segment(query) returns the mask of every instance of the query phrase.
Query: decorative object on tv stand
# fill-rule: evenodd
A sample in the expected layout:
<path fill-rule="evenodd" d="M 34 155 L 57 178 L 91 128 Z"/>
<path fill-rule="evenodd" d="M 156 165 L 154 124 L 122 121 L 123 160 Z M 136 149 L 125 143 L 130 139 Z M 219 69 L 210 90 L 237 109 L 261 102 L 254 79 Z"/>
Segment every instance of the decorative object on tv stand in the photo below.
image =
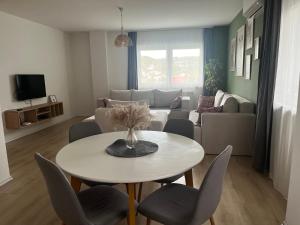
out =
<path fill-rule="evenodd" d="M 258 36 L 256 39 L 255 37 L 254 44 L 254 60 L 255 60 L 259 59 L 260 47 L 260 39 Z"/>
<path fill-rule="evenodd" d="M 49 95 L 48 99 L 49 97 L 49 102 L 52 103 L 56 103 L 57 101 L 57 99 L 55 95 Z"/>
<path fill-rule="evenodd" d="M 205 95 L 210 96 L 214 96 L 218 90 L 223 88 L 223 79 L 222 81 L 223 65 L 216 59 L 210 59 L 208 63 L 204 66 L 205 79 L 204 83 L 205 87 Z"/>
<path fill-rule="evenodd" d="M 246 55 L 245 66 L 245 79 L 249 80 L 251 79 L 251 75 L 252 59 L 252 55 Z"/>
<path fill-rule="evenodd" d="M 247 50 L 252 48 L 253 46 L 253 32 L 254 18 L 252 17 L 248 19 L 247 18 L 246 29 L 246 48 Z"/>
<path fill-rule="evenodd" d="M 128 129 L 127 140 L 127 146 L 129 149 L 133 149 L 137 143 L 138 141 L 137 137 L 135 133 L 135 129 L 144 129 L 148 127 L 149 127 L 151 120 L 151 116 L 149 107 L 145 104 L 140 105 L 137 103 L 133 103 L 135 104 L 123 105 L 115 105 L 108 113 L 110 118 L 112 122 L 115 126 L 120 127 L 126 128 Z"/>
<path fill-rule="evenodd" d="M 230 46 L 230 71 L 235 71 L 236 69 L 236 50 L 237 40 L 236 35 L 235 37 L 231 39 Z"/>
<path fill-rule="evenodd" d="M 115 39 L 115 46 L 118 47 L 128 47 L 132 45 L 132 41 L 128 35 L 124 33 L 123 22 L 123 9 L 122 7 L 118 7 L 119 10 L 121 14 L 121 32 Z"/>
<path fill-rule="evenodd" d="M 237 34 L 237 45 L 236 62 L 236 76 L 243 76 L 244 64 L 244 58 L 245 34 L 245 25 L 244 25 L 238 29 Z"/>

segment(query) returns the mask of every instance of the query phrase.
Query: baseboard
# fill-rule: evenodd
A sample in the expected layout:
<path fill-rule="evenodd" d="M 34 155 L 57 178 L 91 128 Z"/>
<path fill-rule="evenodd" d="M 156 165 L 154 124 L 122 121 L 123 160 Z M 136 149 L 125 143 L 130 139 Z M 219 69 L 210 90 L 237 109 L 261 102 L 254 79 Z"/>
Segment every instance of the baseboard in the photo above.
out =
<path fill-rule="evenodd" d="M 9 177 L 6 179 L 0 182 L 0 186 L 2 186 L 12 180 L 14 179 L 10 176 L 11 177 Z"/>

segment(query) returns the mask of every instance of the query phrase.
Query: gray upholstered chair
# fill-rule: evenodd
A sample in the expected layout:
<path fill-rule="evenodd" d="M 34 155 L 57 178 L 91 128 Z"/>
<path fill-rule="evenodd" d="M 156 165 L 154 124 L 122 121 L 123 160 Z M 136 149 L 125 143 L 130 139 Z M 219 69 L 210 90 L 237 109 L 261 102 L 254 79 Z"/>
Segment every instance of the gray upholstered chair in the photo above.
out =
<path fill-rule="evenodd" d="M 65 225 L 112 225 L 116 224 L 127 216 L 128 210 L 128 196 L 124 193 L 120 192 L 109 186 L 96 186 L 83 191 L 76 194 L 63 172 L 52 162 L 44 158 L 39 153 L 35 153 L 35 158 L 40 168 L 45 179 L 52 204 L 56 213 Z"/>
<path fill-rule="evenodd" d="M 181 135 L 191 139 L 194 139 L 194 125 L 190 120 L 182 119 L 171 119 L 166 122 L 163 132 L 171 133 Z M 166 184 L 171 183 L 177 180 L 185 174 L 180 174 L 175 176 L 159 180 L 155 181 L 162 184 Z"/>
<path fill-rule="evenodd" d="M 69 132 L 69 143 L 71 143 L 80 139 L 91 136 L 99 134 L 103 133 L 102 132 L 100 128 L 97 124 L 97 123 L 90 121 L 86 121 L 88 122 L 80 122 L 75 124 L 70 127 Z M 95 182 L 87 180 L 80 179 L 81 182 L 91 187 L 98 185 L 113 185 L 115 184 L 105 183 Z"/>
<path fill-rule="evenodd" d="M 83 138 L 99 134 L 103 133 L 102 132 L 100 128 L 97 124 L 97 123 L 90 121 L 86 121 L 88 122 L 80 122 L 75 124 L 70 127 L 69 132 L 69 141 L 70 143 Z"/>
<path fill-rule="evenodd" d="M 151 220 L 154 220 L 166 225 L 199 225 L 204 223 L 210 219 L 212 225 L 215 224 L 212 217 L 219 203 L 221 197 L 223 186 L 223 181 L 227 168 L 232 151 L 232 147 L 228 146 L 212 163 L 205 176 L 199 190 L 179 184 L 169 184 L 161 188 L 150 195 L 139 205 L 138 210 L 140 213 L 147 217 L 147 224 L 149 225 Z"/>
<path fill-rule="evenodd" d="M 163 130 L 164 132 L 176 134 L 184 136 L 191 139 L 194 139 L 194 125 L 190 120 L 184 119 L 169 119 L 165 125 L 164 129 Z M 179 174 L 171 177 L 159 180 L 154 181 L 162 185 L 171 183 L 177 180 L 183 176 L 185 174 Z M 143 185 L 143 183 L 140 183 L 139 187 L 138 198 L 138 202 L 140 202 L 142 193 Z"/>

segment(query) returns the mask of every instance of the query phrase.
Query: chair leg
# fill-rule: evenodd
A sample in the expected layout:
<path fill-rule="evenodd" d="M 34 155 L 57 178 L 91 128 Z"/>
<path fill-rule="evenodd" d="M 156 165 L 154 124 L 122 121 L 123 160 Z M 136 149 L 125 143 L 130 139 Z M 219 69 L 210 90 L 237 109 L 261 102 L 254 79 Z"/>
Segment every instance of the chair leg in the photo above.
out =
<path fill-rule="evenodd" d="M 138 197 L 138 203 L 140 203 L 142 194 L 143 183 L 141 183 L 139 184 Z"/>
<path fill-rule="evenodd" d="M 71 185 L 76 193 L 80 192 L 81 184 L 81 182 L 78 178 L 71 176 L 71 183 L 70 181 Z"/>
<path fill-rule="evenodd" d="M 147 220 L 146 225 L 151 225 L 151 219 L 147 217 Z"/>
<path fill-rule="evenodd" d="M 211 215 L 210 220 L 211 225 L 215 225 L 215 222 L 213 216 L 212 217 Z"/>

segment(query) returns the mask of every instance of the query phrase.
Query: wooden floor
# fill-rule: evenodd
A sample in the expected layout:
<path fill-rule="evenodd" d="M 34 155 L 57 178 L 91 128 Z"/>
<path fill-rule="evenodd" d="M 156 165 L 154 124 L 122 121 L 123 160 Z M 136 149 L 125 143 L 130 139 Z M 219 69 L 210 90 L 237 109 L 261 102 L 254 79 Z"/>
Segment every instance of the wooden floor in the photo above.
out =
<path fill-rule="evenodd" d="M 10 182 L 0 188 L 0 225 L 61 225 L 60 221 L 56 216 L 51 206 L 42 177 L 34 160 L 33 156 L 35 152 L 40 152 L 45 156 L 53 160 L 57 152 L 68 142 L 67 135 L 68 129 L 70 125 L 80 120 L 82 118 L 74 118 L 74 119 L 38 132 L 7 144 L 9 162 L 11 174 L 14 179 Z M 272 184 L 270 180 L 254 171 L 251 167 L 251 158 L 247 157 L 232 157 L 226 177 L 225 182 L 224 190 L 221 202 L 215 214 L 216 225 L 279 225 L 283 221 L 286 207 L 286 202 L 277 191 L 272 188 Z M 194 178 L 196 186 L 199 187 L 200 182 L 205 172 L 214 156 L 206 156 L 204 161 L 194 169 Z M 155 183 L 146 183 L 144 190 L 144 196 L 159 187 Z M 145 224 L 144 217 L 138 216 L 138 225 Z M 124 190 L 122 185 L 117 188 Z M 158 225 L 158 223 L 152 223 L 152 225 Z M 125 221 L 121 224 L 126 224 Z"/>

